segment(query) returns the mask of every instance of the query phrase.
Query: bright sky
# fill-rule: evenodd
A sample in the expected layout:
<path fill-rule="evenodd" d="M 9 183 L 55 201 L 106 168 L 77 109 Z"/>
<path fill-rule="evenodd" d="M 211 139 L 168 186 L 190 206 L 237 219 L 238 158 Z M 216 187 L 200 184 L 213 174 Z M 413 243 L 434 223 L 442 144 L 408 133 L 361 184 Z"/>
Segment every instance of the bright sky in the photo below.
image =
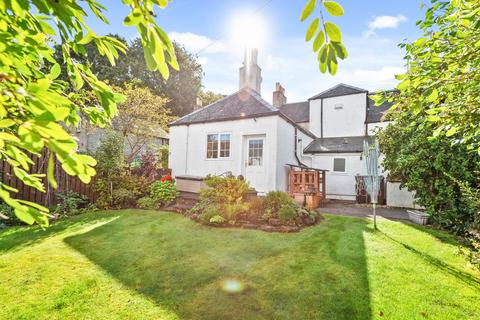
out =
<path fill-rule="evenodd" d="M 403 53 L 396 45 L 405 39 L 415 40 L 420 34 L 414 23 L 423 16 L 420 6 L 421 0 L 386 1 L 382 0 L 337 0 L 344 8 L 346 14 L 342 17 L 328 17 L 328 19 L 338 24 L 343 32 L 343 40 L 349 53 L 348 59 L 340 62 L 338 74 L 334 77 L 319 72 L 315 54 L 311 51 L 311 43 L 305 43 L 304 38 L 308 23 L 301 23 L 298 18 L 307 0 L 246 0 L 238 1 L 216 0 L 174 0 L 163 10 L 157 10 L 157 22 L 173 39 L 182 44 L 191 52 L 197 54 L 205 73 L 203 82 L 206 89 L 225 94 L 229 94 L 238 90 L 238 71 L 243 59 L 243 51 L 236 38 L 243 36 L 232 31 L 232 25 L 242 24 L 241 20 L 254 19 L 257 25 L 259 20 L 266 28 L 257 32 L 265 34 L 266 41 L 259 49 L 259 64 L 262 69 L 262 96 L 270 102 L 275 82 L 280 82 L 285 88 L 288 102 L 302 101 L 338 83 L 342 82 L 370 90 L 391 89 L 395 84 L 394 74 L 402 73 L 404 69 Z M 94 30 L 101 34 L 118 33 L 127 39 L 133 39 L 137 34 L 135 29 L 121 25 L 123 20 L 129 9 L 120 5 L 118 0 L 108 0 L 103 2 L 109 10 L 107 16 L 111 22 L 109 27 L 97 22 L 93 23 Z M 249 28 L 254 33 L 256 28 Z"/>

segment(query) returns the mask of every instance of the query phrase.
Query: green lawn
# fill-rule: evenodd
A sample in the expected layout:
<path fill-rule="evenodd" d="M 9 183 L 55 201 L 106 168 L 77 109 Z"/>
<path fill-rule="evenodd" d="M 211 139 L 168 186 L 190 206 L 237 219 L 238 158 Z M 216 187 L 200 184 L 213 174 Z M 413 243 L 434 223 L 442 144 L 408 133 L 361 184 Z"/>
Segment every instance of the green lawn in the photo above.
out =
<path fill-rule="evenodd" d="M 45 231 L 35 227 L 10 229 L 0 234 L 0 319 L 270 319 L 480 319 L 480 274 L 469 265 L 463 256 L 458 256 L 455 241 L 447 234 L 399 222 L 379 220 L 380 231 L 374 232 L 370 220 L 326 215 L 326 221 L 295 234 L 268 233 L 250 230 L 209 228 L 195 223 L 177 214 L 135 210 L 90 213 L 57 223 Z M 234 293 L 222 290 L 225 279 L 237 281 L 243 285 L 243 291 Z"/>

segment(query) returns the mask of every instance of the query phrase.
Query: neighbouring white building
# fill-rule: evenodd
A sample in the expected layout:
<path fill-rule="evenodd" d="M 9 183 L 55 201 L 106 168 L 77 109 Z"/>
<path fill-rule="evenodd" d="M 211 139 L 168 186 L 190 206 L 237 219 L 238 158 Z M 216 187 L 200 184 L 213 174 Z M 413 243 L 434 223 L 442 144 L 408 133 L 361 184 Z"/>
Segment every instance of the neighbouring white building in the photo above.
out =
<path fill-rule="evenodd" d="M 381 119 L 385 111 L 391 106 L 387 103 L 379 107 L 375 107 L 367 90 L 344 84 L 339 84 L 314 96 L 303 102 L 286 103 L 285 89 L 278 83 L 273 94 L 273 104 L 268 103 L 261 96 L 261 70 L 257 63 L 257 52 L 254 48 L 246 56 L 240 71 L 240 90 L 214 103 L 187 115 L 170 124 L 170 157 L 169 161 L 173 175 L 181 179 L 199 179 L 209 174 L 221 174 L 229 172 L 235 175 L 242 175 L 258 192 L 263 193 L 273 190 L 287 191 L 289 186 L 289 164 L 326 170 L 326 197 L 332 199 L 355 200 L 357 194 L 355 176 L 366 174 L 362 157 L 363 141 L 371 138 L 376 128 L 389 125 Z M 411 207 L 413 198 L 408 192 L 398 188 L 398 184 L 386 183 L 387 204 L 398 206 Z"/>

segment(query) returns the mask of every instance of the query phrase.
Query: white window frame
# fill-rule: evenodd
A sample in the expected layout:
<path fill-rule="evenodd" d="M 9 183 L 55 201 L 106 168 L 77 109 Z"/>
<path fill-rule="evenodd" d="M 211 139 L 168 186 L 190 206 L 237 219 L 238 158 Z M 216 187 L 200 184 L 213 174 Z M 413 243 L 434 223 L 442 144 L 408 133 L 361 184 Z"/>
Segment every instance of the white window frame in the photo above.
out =
<path fill-rule="evenodd" d="M 347 158 L 345 157 L 338 156 L 334 156 L 332 160 L 332 173 L 334 174 L 343 175 L 347 174 Z M 344 159 L 345 163 L 344 171 L 335 171 L 335 160 L 337 159 Z"/>
<path fill-rule="evenodd" d="M 205 147 L 206 145 L 205 154 L 205 159 L 210 161 L 221 160 L 227 160 L 231 158 L 232 154 L 232 133 L 230 132 L 210 132 L 206 134 L 205 141 Z M 217 153 L 218 156 L 215 158 L 208 158 L 208 136 L 210 136 L 211 135 L 216 135 L 218 140 Z M 227 157 L 222 157 L 220 156 L 221 152 L 221 141 L 220 139 L 221 135 L 228 135 L 230 144 L 229 145 L 229 156 Z"/>

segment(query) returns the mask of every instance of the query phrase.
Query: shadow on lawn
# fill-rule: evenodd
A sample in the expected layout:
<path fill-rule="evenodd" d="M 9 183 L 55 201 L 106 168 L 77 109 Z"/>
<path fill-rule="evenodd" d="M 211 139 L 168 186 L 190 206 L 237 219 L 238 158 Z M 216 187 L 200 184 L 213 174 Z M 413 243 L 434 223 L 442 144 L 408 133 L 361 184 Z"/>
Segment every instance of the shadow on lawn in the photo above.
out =
<path fill-rule="evenodd" d="M 194 319 L 369 319 L 371 315 L 363 233 L 368 230 L 367 223 L 364 219 L 349 219 L 329 218 L 319 226 L 308 228 L 299 233 L 293 234 L 266 233 L 261 231 L 211 228 L 202 226 L 175 214 L 162 214 L 145 211 L 133 211 L 87 232 L 66 238 L 65 242 L 118 279 L 128 287 L 152 299 L 158 304 L 170 309 L 183 318 Z M 245 287 L 241 293 L 228 293 L 221 289 L 225 279 L 235 279 Z"/>
<path fill-rule="evenodd" d="M 75 230 L 84 228 L 86 224 L 95 223 L 102 219 L 107 219 L 112 217 L 108 214 L 104 214 L 96 213 L 96 217 L 92 220 L 92 214 L 86 214 L 54 222 L 47 228 L 43 229 L 39 226 L 19 226 L 7 228 L 0 233 L 0 253 L 19 250 L 27 246 L 30 246 L 58 235 L 65 231 L 71 232 Z"/>
<path fill-rule="evenodd" d="M 390 240 L 402 246 L 406 249 L 412 252 L 420 257 L 425 261 L 446 273 L 451 275 L 464 282 L 464 283 L 477 289 L 480 289 L 480 280 L 468 273 L 460 270 L 424 252 L 420 251 L 413 247 L 403 242 L 398 240 L 383 232 L 379 230 L 381 234 Z M 425 228 L 420 228 L 412 224 L 408 224 L 408 225 L 417 229 L 418 230 L 437 236 L 439 233 L 433 233 L 429 230 Z M 450 241 L 448 237 L 441 237 L 446 241 Z M 454 244 L 456 242 L 451 242 Z"/>

